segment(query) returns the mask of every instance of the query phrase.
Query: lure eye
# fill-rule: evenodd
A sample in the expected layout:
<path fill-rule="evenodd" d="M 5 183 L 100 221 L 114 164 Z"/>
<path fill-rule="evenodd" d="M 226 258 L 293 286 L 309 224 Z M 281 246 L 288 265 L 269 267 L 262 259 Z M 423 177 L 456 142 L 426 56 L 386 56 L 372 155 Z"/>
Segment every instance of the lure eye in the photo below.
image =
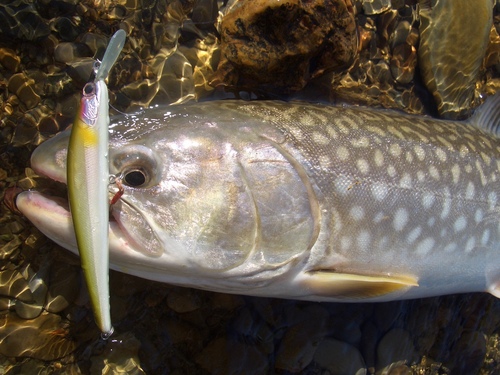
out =
<path fill-rule="evenodd" d="M 125 173 L 123 180 L 126 185 L 128 185 L 132 187 L 140 187 L 146 183 L 147 178 L 145 172 L 144 172 L 140 170 L 132 170 L 130 171 Z"/>
<path fill-rule="evenodd" d="M 96 88 L 94 83 L 93 82 L 89 82 L 84 86 L 83 91 L 83 95 L 86 96 L 91 96 L 95 94 L 96 92 Z"/>

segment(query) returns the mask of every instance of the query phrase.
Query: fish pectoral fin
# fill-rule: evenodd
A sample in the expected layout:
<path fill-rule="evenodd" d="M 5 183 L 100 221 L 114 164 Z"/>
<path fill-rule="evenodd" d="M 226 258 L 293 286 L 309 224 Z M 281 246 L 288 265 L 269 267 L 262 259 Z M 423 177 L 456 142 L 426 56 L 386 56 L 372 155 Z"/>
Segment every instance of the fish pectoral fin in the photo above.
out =
<path fill-rule="evenodd" d="M 387 275 L 365 275 L 342 273 L 324 270 L 318 271 L 310 271 L 306 273 L 303 281 L 307 289 L 313 294 L 320 296 L 326 296 L 334 298 L 357 299 L 365 299 L 379 297 L 397 292 L 404 292 L 412 287 L 418 286 L 418 280 L 414 276 L 406 275 L 389 276 Z"/>

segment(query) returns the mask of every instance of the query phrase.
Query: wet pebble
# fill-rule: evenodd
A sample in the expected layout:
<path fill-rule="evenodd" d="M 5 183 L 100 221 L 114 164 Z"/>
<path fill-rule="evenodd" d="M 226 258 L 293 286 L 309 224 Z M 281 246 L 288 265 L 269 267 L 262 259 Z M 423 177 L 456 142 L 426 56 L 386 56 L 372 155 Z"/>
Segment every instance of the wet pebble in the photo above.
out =
<path fill-rule="evenodd" d="M 294 373 L 298 373 L 311 363 L 318 344 L 327 333 L 325 327 L 329 315 L 325 309 L 319 305 L 310 305 L 294 313 L 293 320 L 298 321 L 295 323 L 290 322 L 287 330 L 277 350 L 275 364 L 276 368 Z"/>
<path fill-rule="evenodd" d="M 197 343 L 201 343 L 203 339 L 203 332 L 197 327 L 187 322 L 177 319 L 171 318 L 167 318 L 165 322 L 165 327 L 167 334 L 167 336 L 171 344 L 176 345 L 183 343 L 186 343 L 190 345 L 194 345 Z"/>
<path fill-rule="evenodd" d="M 256 346 L 235 340 L 230 337 L 219 337 L 209 343 L 196 358 L 196 362 L 205 370 L 212 374 L 226 375 L 247 373 L 258 374 L 264 374 L 268 372 L 269 360 L 267 356 L 259 350 Z"/>
<path fill-rule="evenodd" d="M 9 1 L 0 3 L 0 30 L 6 35 L 13 38 L 18 38 L 27 41 L 36 41 L 50 34 L 50 29 L 46 21 L 41 17 L 33 3 L 27 3 L 20 1 Z"/>
<path fill-rule="evenodd" d="M 153 70 L 157 69 L 155 73 L 159 78 L 159 89 L 150 105 L 159 104 L 168 104 L 166 103 L 179 104 L 194 99 L 194 91 L 193 68 L 187 58 L 178 50 L 166 58 L 163 62 L 159 61 L 153 66 Z"/>
<path fill-rule="evenodd" d="M 94 54 L 95 54 L 99 51 L 103 51 L 104 52 L 108 44 L 108 38 L 106 38 L 106 36 L 94 33 L 85 33 L 81 39 L 81 42 L 87 45 L 92 52 Z"/>
<path fill-rule="evenodd" d="M 393 363 L 400 361 L 407 361 L 407 363 L 411 363 L 417 359 L 417 355 L 410 335 L 406 330 L 400 329 L 393 329 L 386 333 L 379 343 L 377 349 L 377 368 L 381 369 L 385 368 Z"/>
<path fill-rule="evenodd" d="M 20 64 L 20 58 L 16 53 L 15 51 L 9 48 L 0 48 L 0 64 L 6 69 L 7 69 L 12 72 L 17 72 L 19 68 Z"/>
<path fill-rule="evenodd" d="M 478 374 L 486 355 L 486 341 L 485 336 L 482 332 L 474 331 L 465 331 L 460 337 L 457 343 L 453 346 L 451 357 L 447 364 L 453 373 L 462 374 Z"/>
<path fill-rule="evenodd" d="M 472 2 L 468 0 L 460 0 L 448 1 L 440 0 L 433 3 L 427 2 L 421 2 L 419 13 L 421 21 L 420 32 L 420 42 L 418 50 L 418 57 L 420 69 L 424 83 L 429 91 L 433 95 L 440 115 L 450 119 L 459 119 L 464 117 L 470 109 L 474 95 L 475 85 L 488 45 L 492 21 L 493 4 L 491 0 L 484 0 Z"/>
<path fill-rule="evenodd" d="M 21 272 L 17 270 L 5 270 L 0 273 L 0 295 L 11 297 L 25 302 L 29 302 L 33 300 L 33 296 L 29 287 L 28 282 Z"/>
<path fill-rule="evenodd" d="M 65 325 L 59 316 L 54 314 L 44 313 L 35 319 L 27 320 L 20 318 L 14 313 L 9 313 L 0 317 L 0 354 L 10 357 L 30 357 L 48 361 L 63 357 L 74 351 L 75 347 L 75 343 L 67 337 L 67 333 Z"/>
<path fill-rule="evenodd" d="M 145 373 L 141 367 L 138 353 L 140 345 L 140 341 L 130 332 L 113 335 L 107 342 L 100 355 L 92 357 L 92 364 L 89 373 L 96 374 L 108 375 L 121 374 L 140 375 Z"/>
<path fill-rule="evenodd" d="M 390 9 L 391 9 L 391 0 L 363 0 L 362 2 L 363 10 L 366 15 L 374 15 L 382 13 Z"/>
<path fill-rule="evenodd" d="M 326 338 L 320 342 L 314 354 L 314 360 L 323 370 L 327 370 L 332 375 L 341 375 L 345 374 L 362 375 L 367 374 L 367 369 L 363 359 L 359 351 L 353 346 L 347 343 L 330 338 Z"/>
<path fill-rule="evenodd" d="M 60 39 L 66 42 L 74 41 L 78 37 L 81 32 L 78 27 L 73 21 L 66 17 L 59 17 L 51 21 L 51 26 L 52 30 L 56 32 Z"/>
<path fill-rule="evenodd" d="M 173 310 L 178 313 L 185 313 L 194 311 L 200 308 L 201 305 L 196 293 L 193 293 L 191 289 L 176 289 L 171 291 L 168 295 L 167 300 L 167 305 Z"/>
<path fill-rule="evenodd" d="M 30 78 L 24 73 L 17 73 L 10 77 L 8 84 L 8 90 L 16 95 L 19 99 L 26 107 L 28 109 L 35 107 L 41 100 L 34 87 L 35 83 L 34 79 Z"/>
<path fill-rule="evenodd" d="M 66 308 L 75 301 L 80 291 L 80 281 L 79 268 L 76 266 L 59 264 L 55 264 L 51 269 L 50 278 L 50 283 L 46 300 L 45 307 L 46 310 L 53 313 L 58 313 Z"/>
<path fill-rule="evenodd" d="M 54 54 L 54 59 L 59 62 L 64 63 L 69 63 L 74 61 L 78 58 L 87 57 L 92 57 L 92 52 L 89 47 L 85 44 L 81 43 L 61 42 L 55 47 Z"/>

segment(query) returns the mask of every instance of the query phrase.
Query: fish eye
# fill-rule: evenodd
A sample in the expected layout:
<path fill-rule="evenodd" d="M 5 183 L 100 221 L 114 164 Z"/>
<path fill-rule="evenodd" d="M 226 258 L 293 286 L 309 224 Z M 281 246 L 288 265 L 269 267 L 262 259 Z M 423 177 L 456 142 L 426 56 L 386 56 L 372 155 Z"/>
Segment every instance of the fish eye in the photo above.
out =
<path fill-rule="evenodd" d="M 129 186 L 134 187 L 140 187 L 145 184 L 147 179 L 146 176 L 145 172 L 137 169 L 136 170 L 132 170 L 125 173 L 123 179 L 124 183 Z"/>
<path fill-rule="evenodd" d="M 131 145 L 125 147 L 110 151 L 110 173 L 116 176 L 120 176 L 123 184 L 132 188 L 136 188 L 145 189 L 150 188 L 156 185 L 160 182 L 161 178 L 162 165 L 161 160 L 157 157 L 155 152 L 149 148 L 141 145 Z"/>

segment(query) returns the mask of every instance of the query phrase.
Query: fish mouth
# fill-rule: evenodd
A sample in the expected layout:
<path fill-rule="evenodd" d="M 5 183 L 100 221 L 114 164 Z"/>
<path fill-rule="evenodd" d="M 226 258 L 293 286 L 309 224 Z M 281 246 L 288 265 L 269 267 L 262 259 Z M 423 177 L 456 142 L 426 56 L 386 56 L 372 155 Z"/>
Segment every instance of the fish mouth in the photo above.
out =
<path fill-rule="evenodd" d="M 47 191 L 27 190 L 18 194 L 16 198 L 16 206 L 21 213 L 26 217 L 44 234 L 59 245 L 79 255 L 68 199 L 63 197 L 61 191 L 57 191 L 51 190 L 51 195 Z M 115 219 L 110 216 L 109 230 L 110 234 L 110 249 L 122 246 L 129 249 L 130 245 L 125 234 L 120 226 Z"/>
<path fill-rule="evenodd" d="M 37 158 L 32 158 L 32 168 L 39 177 L 36 181 L 36 188 L 18 193 L 15 199 L 15 208 L 35 225 L 45 235 L 59 245 L 79 255 L 69 202 L 66 180 L 61 178 L 62 174 L 56 169 L 38 162 Z M 143 244 L 135 240 L 133 235 L 128 231 L 126 223 L 122 222 L 119 210 L 116 205 L 110 206 L 109 223 L 109 240 L 110 262 L 117 258 L 132 257 L 139 261 L 143 255 L 152 256 L 151 251 Z M 130 205 L 123 196 L 119 201 L 121 209 Z M 119 187 L 111 187 L 109 191 L 110 200 L 117 191 Z M 124 267 L 115 267 L 119 270 Z M 52 179 L 56 177 L 59 181 Z M 161 255 L 156 253 L 155 257 Z M 117 263 L 124 263 L 119 261 Z"/>

